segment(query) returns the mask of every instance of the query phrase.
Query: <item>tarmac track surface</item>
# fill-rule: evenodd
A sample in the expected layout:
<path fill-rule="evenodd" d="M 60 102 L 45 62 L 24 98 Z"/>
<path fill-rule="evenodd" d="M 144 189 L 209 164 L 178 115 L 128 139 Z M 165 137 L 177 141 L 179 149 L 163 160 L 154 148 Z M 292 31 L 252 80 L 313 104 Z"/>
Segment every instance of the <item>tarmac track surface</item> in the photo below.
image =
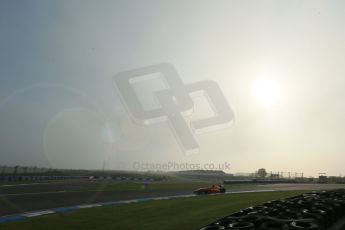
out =
<path fill-rule="evenodd" d="M 71 189 L 81 188 L 91 182 L 80 181 L 69 181 L 65 182 L 58 182 L 8 186 L 0 185 L 0 216 L 52 208 L 76 205 L 85 204 L 91 204 L 99 202 L 118 201 L 145 198 L 162 197 L 180 195 L 188 195 L 192 193 L 191 188 L 186 189 L 158 190 L 148 190 L 118 191 L 71 191 Z M 231 186 L 230 192 L 236 192 L 245 190 L 248 191 L 273 190 L 279 191 L 288 190 L 311 190 L 326 189 L 345 188 L 345 185 L 304 184 L 271 184 L 269 185 L 255 185 L 243 187 L 234 185 Z"/>

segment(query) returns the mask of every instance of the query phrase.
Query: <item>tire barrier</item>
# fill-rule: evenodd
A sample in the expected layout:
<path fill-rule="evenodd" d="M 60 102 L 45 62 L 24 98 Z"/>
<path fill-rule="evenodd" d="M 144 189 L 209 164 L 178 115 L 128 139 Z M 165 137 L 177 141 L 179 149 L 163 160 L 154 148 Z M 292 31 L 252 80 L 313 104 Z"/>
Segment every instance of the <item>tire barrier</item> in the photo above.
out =
<path fill-rule="evenodd" d="M 339 189 L 335 190 L 312 192 L 306 193 L 301 195 L 289 198 L 269 201 L 257 206 L 250 207 L 220 219 L 198 230 L 285 230 L 345 230 L 345 224 L 339 227 L 339 223 L 345 223 L 345 189 Z"/>

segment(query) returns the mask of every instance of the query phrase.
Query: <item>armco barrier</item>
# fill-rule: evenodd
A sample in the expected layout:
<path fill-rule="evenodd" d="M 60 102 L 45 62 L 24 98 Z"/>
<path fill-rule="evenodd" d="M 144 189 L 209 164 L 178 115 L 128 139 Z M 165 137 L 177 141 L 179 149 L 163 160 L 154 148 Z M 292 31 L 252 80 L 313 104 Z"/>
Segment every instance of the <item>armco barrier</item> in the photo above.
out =
<path fill-rule="evenodd" d="M 296 230 L 300 229 L 321 230 L 345 230 L 345 190 L 341 190 L 337 190 L 316 192 L 312 192 L 290 198 L 270 201 L 258 206 L 250 207 L 228 216 L 222 218 L 198 230 L 201 230 L 279 230 Z"/>
<path fill-rule="evenodd" d="M 85 176 L 43 176 L 21 175 L 18 175 L 14 176 L 0 176 L 0 182 L 9 182 L 28 181 L 38 181 L 55 180 L 60 180 L 79 179 L 86 179 L 89 177 Z"/>

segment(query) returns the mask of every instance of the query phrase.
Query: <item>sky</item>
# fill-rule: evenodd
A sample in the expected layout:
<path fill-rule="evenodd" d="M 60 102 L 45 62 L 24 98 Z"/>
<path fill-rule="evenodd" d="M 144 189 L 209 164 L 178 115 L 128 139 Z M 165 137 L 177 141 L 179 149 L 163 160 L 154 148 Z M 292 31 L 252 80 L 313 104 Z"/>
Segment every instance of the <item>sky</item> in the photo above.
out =
<path fill-rule="evenodd" d="M 263 167 L 270 171 L 303 172 L 305 176 L 315 176 L 324 171 L 329 175 L 345 175 L 344 163 L 345 113 L 345 52 L 344 1 L 303 1 L 299 0 L 279 1 L 270 0 L 257 1 L 241 0 L 224 1 L 160 1 L 142 0 L 111 1 L 65 0 L 32 1 L 2 0 L 0 7 L 0 165 L 18 165 L 63 168 L 146 170 L 147 166 L 162 167 L 167 164 L 174 165 L 170 170 L 184 169 L 182 165 L 213 164 L 217 167 L 226 163 L 231 165 L 227 172 L 251 172 Z M 112 79 L 117 73 L 161 63 L 168 63 L 175 68 L 183 83 L 188 84 L 210 80 L 218 84 L 234 114 L 235 118 L 231 126 L 214 132 L 194 134 L 199 147 L 199 152 L 191 155 L 183 153 L 171 127 L 167 122 L 145 125 L 137 123 L 126 108 Z M 150 100 L 155 90 L 161 89 L 160 81 L 143 81 L 134 86 L 141 100 Z M 194 113 L 185 119 L 189 121 L 212 114 L 204 97 L 194 99 Z"/>

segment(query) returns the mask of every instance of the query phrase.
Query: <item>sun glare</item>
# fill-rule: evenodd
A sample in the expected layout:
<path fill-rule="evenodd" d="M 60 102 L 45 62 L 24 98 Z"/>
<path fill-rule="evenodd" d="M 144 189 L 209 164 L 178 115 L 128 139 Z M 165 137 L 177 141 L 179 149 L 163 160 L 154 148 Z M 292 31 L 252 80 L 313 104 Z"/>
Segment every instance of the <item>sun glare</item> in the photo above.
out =
<path fill-rule="evenodd" d="M 262 80 L 257 80 L 254 84 L 253 90 L 254 96 L 256 100 L 259 105 L 267 107 L 275 105 L 279 100 L 280 96 L 280 89 L 279 84 L 275 81 L 271 79 L 260 79 Z"/>

